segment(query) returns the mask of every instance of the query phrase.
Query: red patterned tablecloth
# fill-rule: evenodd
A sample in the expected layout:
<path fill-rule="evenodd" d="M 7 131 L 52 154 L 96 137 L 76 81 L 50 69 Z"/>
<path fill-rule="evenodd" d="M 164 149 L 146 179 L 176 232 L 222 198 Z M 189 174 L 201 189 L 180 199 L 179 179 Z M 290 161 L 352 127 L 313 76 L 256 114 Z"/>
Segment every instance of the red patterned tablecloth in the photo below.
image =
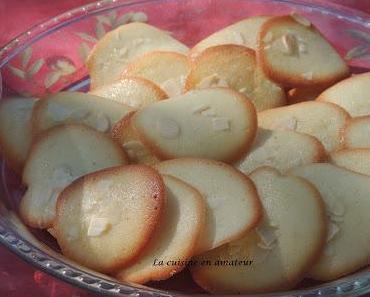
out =
<path fill-rule="evenodd" d="M 34 269 L 11 253 L 4 248 L 0 246 L 0 296 L 5 297 L 26 297 L 30 296 L 45 297 L 92 297 L 92 295 L 82 290 L 75 288 L 41 272 Z M 2 46 L 14 37 L 33 25 L 39 23 L 65 11 L 93 1 L 87 0 L 67 0 L 61 1 L 39 0 L 0 0 L 0 46 Z M 331 2 L 347 6 L 370 13 L 370 0 L 331 0 Z M 326 2 L 321 0 L 320 2 Z"/>

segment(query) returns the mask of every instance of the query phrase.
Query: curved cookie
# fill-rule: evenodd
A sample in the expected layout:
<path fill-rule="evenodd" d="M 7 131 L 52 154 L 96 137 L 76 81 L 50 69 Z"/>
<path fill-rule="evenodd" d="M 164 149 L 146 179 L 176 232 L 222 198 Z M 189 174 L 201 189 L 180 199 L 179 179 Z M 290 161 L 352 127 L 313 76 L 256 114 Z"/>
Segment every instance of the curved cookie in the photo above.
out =
<path fill-rule="evenodd" d="M 109 132 L 112 126 L 129 112 L 134 110 L 134 109 L 126 105 L 110 100 L 103 100 L 98 96 L 77 92 L 60 92 L 40 100 L 35 106 L 32 118 L 32 131 L 34 135 L 36 135 L 48 129 L 61 124 L 84 124 L 101 132 Z"/>
<path fill-rule="evenodd" d="M 186 90 L 207 88 L 212 87 L 229 87 L 247 96 L 254 104 L 258 112 L 259 111 L 272 108 L 286 104 L 285 92 L 281 87 L 268 79 L 257 65 L 254 51 L 246 47 L 238 45 L 221 45 L 208 48 L 200 54 L 197 58 L 193 60 L 190 73 L 186 80 L 185 86 Z"/>
<path fill-rule="evenodd" d="M 154 50 L 171 51 L 182 53 L 187 53 L 188 49 L 185 45 L 173 38 L 166 32 L 147 24 L 134 22 L 121 26 L 114 30 L 109 32 L 95 45 L 88 58 L 86 63 L 88 68 L 91 80 L 91 90 L 100 86 L 111 83 L 119 79 L 124 68 L 132 61 L 136 58 L 146 53 Z"/>
<path fill-rule="evenodd" d="M 195 258 L 199 262 L 206 260 L 210 261 L 211 265 L 194 267 L 191 271 L 194 280 L 203 288 L 210 292 L 220 294 L 240 294 L 269 292 L 291 288 L 302 279 L 305 273 L 317 259 L 325 243 L 326 227 L 325 209 L 319 193 L 311 184 L 301 178 L 280 175 L 275 169 L 264 167 L 258 169 L 251 174 L 251 178 L 255 184 L 265 210 L 264 220 L 254 230 L 238 241 L 231 242 L 226 245 Z M 247 264 L 231 265 L 226 262 L 234 262 L 252 261 Z"/>
<path fill-rule="evenodd" d="M 162 89 L 152 82 L 146 79 L 138 77 L 129 77 L 123 78 L 116 82 L 99 87 L 89 92 L 90 94 L 102 97 L 116 101 L 130 106 L 135 109 L 140 109 L 152 103 L 168 98 L 168 96 Z"/>
<path fill-rule="evenodd" d="M 257 48 L 257 44 L 258 34 L 263 23 L 267 21 L 271 17 L 267 16 L 255 16 L 244 19 L 222 29 L 210 35 L 201 41 L 197 44 L 190 50 L 189 55 L 191 58 L 195 58 L 202 52 L 208 48 L 215 46 L 227 44 L 243 45 L 244 46 L 256 50 Z"/>
<path fill-rule="evenodd" d="M 344 132 L 344 146 L 347 148 L 370 148 L 370 140 L 368 136 L 370 129 L 370 116 L 360 117 L 351 119 L 346 126 Z"/>
<path fill-rule="evenodd" d="M 62 192 L 58 198 L 56 219 L 54 225 L 58 243 L 64 255 L 89 268 L 102 272 L 112 272 L 130 264 L 137 259 L 147 245 L 160 221 L 166 199 L 165 188 L 162 178 L 156 171 L 145 165 L 131 165 L 127 166 L 117 167 L 86 175 L 75 181 Z"/>
<path fill-rule="evenodd" d="M 21 173 L 28 153 L 32 138 L 31 125 L 31 118 L 34 105 L 36 103 L 36 99 L 26 98 L 8 98 L 0 102 L 0 150 L 7 164 L 11 168 L 18 173 Z"/>
<path fill-rule="evenodd" d="M 330 155 L 330 163 L 331 163 L 337 166 L 345 168 L 352 171 L 366 175 L 370 175 L 370 148 L 358 148 L 354 149 L 346 149 L 335 152 Z"/>
<path fill-rule="evenodd" d="M 190 70 L 190 64 L 186 55 L 174 52 L 164 51 L 154 51 L 141 56 L 128 65 L 123 72 L 121 77 L 124 78 L 128 76 L 135 76 L 147 79 L 153 82 L 159 86 L 171 97 L 182 94 L 184 87 L 185 80 Z"/>
<path fill-rule="evenodd" d="M 122 145 L 123 148 L 127 154 L 130 161 L 130 163 L 152 165 L 160 162 L 160 160 L 155 156 L 152 153 L 141 141 L 136 130 L 133 126 L 131 122 L 135 112 L 131 112 L 114 126 L 111 133 L 112 138 Z"/>
<path fill-rule="evenodd" d="M 257 123 L 255 110 L 253 104 L 242 95 L 230 89 L 222 88 L 212 88 L 189 92 L 183 95 L 153 104 L 139 111 L 133 116 L 132 123 L 138 133 L 140 140 L 160 159 L 171 159 L 181 157 L 197 157 L 213 159 L 228 162 L 236 161 L 250 148 L 255 136 Z"/>
<path fill-rule="evenodd" d="M 155 165 L 156 169 L 163 174 L 167 174 L 179 178 L 195 188 L 203 195 L 206 203 L 206 217 L 205 228 L 202 233 L 196 248 L 196 254 L 215 248 L 221 245 L 241 237 L 254 227 L 259 221 L 261 217 L 261 205 L 257 193 L 253 184 L 248 177 L 244 175 L 229 165 L 219 162 L 206 159 L 184 158 L 166 161 Z"/>
<path fill-rule="evenodd" d="M 317 100 L 322 101 L 334 103 L 340 106 L 348 112 L 352 117 L 356 117 L 370 115 L 370 73 L 363 73 L 365 74 L 356 75 L 346 79 L 325 90 L 324 92 L 320 94 Z"/>
<path fill-rule="evenodd" d="M 327 151 L 331 152 L 341 148 L 343 144 L 342 133 L 350 117 L 348 113 L 345 110 L 334 104 L 323 102 L 313 101 L 310 101 L 264 111 L 258 114 L 258 122 L 259 126 L 266 129 L 279 130 L 291 130 L 311 135 L 317 138 L 324 146 Z"/>
<path fill-rule="evenodd" d="M 202 196 L 197 190 L 178 179 L 170 176 L 163 175 L 163 179 L 167 190 L 167 202 L 160 222 L 150 242 L 141 254 L 137 262 L 130 266 L 120 271 L 116 276 L 119 280 L 143 284 L 149 281 L 156 281 L 168 279 L 186 267 L 182 262 L 188 261 L 193 256 L 196 244 L 199 240 L 199 236 L 204 227 L 205 215 L 205 203 Z M 161 260 L 164 265 L 158 265 Z M 153 264 L 157 262 L 157 265 Z"/>
<path fill-rule="evenodd" d="M 20 215 L 27 225 L 37 228 L 48 228 L 52 226 L 52 222 L 55 216 L 55 207 L 57 197 L 62 190 L 75 179 L 85 174 L 105 168 L 127 164 L 127 158 L 120 146 L 107 136 L 83 125 L 62 125 L 51 129 L 40 135 L 32 145 L 24 168 L 22 182 L 29 187 L 20 202 Z"/>
<path fill-rule="evenodd" d="M 257 132 L 257 137 L 250 151 L 245 157 L 235 164 L 235 167 L 246 174 L 250 174 L 251 172 L 259 167 L 266 166 L 270 166 L 277 169 L 282 173 L 283 173 L 292 168 L 310 163 L 323 162 L 326 158 L 326 152 L 324 147 L 316 138 L 306 134 L 292 131 L 276 130 L 269 130 L 260 128 Z"/>
<path fill-rule="evenodd" d="M 370 259 L 370 229 L 368 225 L 368 217 L 370 209 L 370 201 L 369 197 L 370 189 L 370 177 L 360 174 L 329 164 L 311 164 L 291 170 L 293 174 L 303 177 L 313 184 L 319 191 L 326 205 L 327 215 L 329 219 L 327 243 L 322 254 L 318 261 L 310 271 L 308 276 L 314 279 L 325 281 L 332 280 L 353 272 L 367 265 Z"/>
<path fill-rule="evenodd" d="M 349 71 L 348 66 L 336 51 L 313 25 L 307 20 L 300 16 L 278 16 L 270 19 L 263 24 L 259 34 L 257 55 L 259 63 L 262 67 L 266 75 L 272 80 L 288 87 L 294 87 L 328 86 L 349 75 Z"/>

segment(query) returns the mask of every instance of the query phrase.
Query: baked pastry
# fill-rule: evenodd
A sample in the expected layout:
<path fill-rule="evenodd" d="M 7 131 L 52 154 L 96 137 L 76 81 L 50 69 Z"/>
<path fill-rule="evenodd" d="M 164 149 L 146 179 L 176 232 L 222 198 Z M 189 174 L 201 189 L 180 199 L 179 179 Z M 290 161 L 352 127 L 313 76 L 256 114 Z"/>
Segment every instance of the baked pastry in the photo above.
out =
<path fill-rule="evenodd" d="M 321 252 L 325 243 L 326 231 L 326 224 L 325 209 L 319 193 L 311 184 L 301 178 L 280 175 L 277 170 L 266 167 L 262 167 L 253 172 L 250 176 L 257 188 L 258 193 L 264 207 L 264 217 L 260 224 L 243 238 L 203 254 L 195 258 L 198 262 L 209 261 L 211 265 L 203 265 L 193 266 L 191 270 L 193 278 L 201 287 L 210 292 L 220 294 L 241 294 L 271 292 L 291 288 L 304 277 L 307 270 L 314 264 Z"/>
<path fill-rule="evenodd" d="M 205 227 L 196 246 L 196 255 L 215 248 L 233 240 L 240 238 L 257 225 L 262 215 L 260 202 L 255 187 L 248 177 L 244 175 L 229 165 L 219 162 L 206 159 L 187 158 L 169 160 L 155 165 L 156 169 L 163 174 L 167 174 L 178 178 L 197 189 L 204 197 L 206 204 L 206 218 Z"/>
<path fill-rule="evenodd" d="M 133 116 L 132 123 L 136 130 L 140 139 L 152 152 L 155 156 L 162 160 L 183 157 L 197 157 L 213 159 L 228 162 L 236 161 L 250 148 L 255 136 L 257 123 L 255 110 L 252 103 L 239 93 L 227 88 L 212 88 L 208 89 L 196 90 L 177 97 L 155 103 L 139 111 Z"/>
<path fill-rule="evenodd" d="M 293 169 L 292 173 L 306 179 L 314 185 L 319 191 L 326 205 L 326 209 L 328 218 L 328 233 L 325 248 L 318 261 L 310 271 L 308 276 L 314 279 L 324 281 L 332 280 L 353 272 L 365 266 L 369 263 L 370 255 L 370 228 L 367 226 L 370 207 L 370 201 L 369 197 L 370 189 L 370 177 L 329 164 L 311 164 L 305 166 Z"/>
<path fill-rule="evenodd" d="M 135 22 L 123 25 L 108 33 L 95 45 L 87 60 L 87 66 L 91 80 L 90 88 L 94 89 L 100 86 L 111 83 L 119 79 L 122 72 L 126 66 L 136 58 L 144 54 L 155 50 L 179 52 L 180 53 L 187 53 L 189 48 L 169 35 L 169 33 L 144 23 Z"/>
<path fill-rule="evenodd" d="M 317 100 L 322 101 L 334 103 L 340 106 L 344 109 L 353 117 L 365 116 L 370 115 L 370 73 L 365 73 L 363 74 L 355 75 L 340 82 L 322 92 L 319 96 Z"/>
<path fill-rule="evenodd" d="M 257 48 L 257 44 L 258 34 L 263 23 L 267 21 L 271 17 L 267 16 L 255 16 L 244 19 L 222 29 L 210 35 L 201 41 L 193 47 L 190 51 L 190 57 L 195 58 L 202 52 L 206 49 L 214 46 L 227 44 L 231 44 L 240 45 L 256 50 Z"/>
<path fill-rule="evenodd" d="M 299 15 L 291 16 L 279 16 L 271 18 L 264 23 L 260 30 L 258 41 L 258 48 L 257 53 L 258 61 L 267 76 L 274 81 L 288 87 L 327 87 L 344 78 L 349 75 L 349 70 L 347 64 L 330 44 L 313 25 L 310 21 Z"/>
<path fill-rule="evenodd" d="M 156 281 L 168 279 L 185 268 L 185 264 L 193 255 L 200 235 L 204 228 L 205 216 L 205 203 L 202 196 L 197 190 L 178 179 L 170 176 L 163 175 L 163 179 L 167 190 L 167 201 L 160 221 L 151 240 L 136 262 L 120 271 L 116 276 L 119 280 L 143 284 L 149 281 Z"/>
<path fill-rule="evenodd" d="M 161 162 L 143 143 L 139 137 L 135 127 L 132 124 L 132 119 L 135 113 L 136 112 L 131 112 L 116 124 L 113 128 L 111 134 L 112 138 L 121 144 L 127 155 L 130 161 L 130 163 L 151 165 Z"/>
<path fill-rule="evenodd" d="M 97 96 L 89 94 L 77 92 L 60 92 L 40 100 L 35 106 L 32 117 L 32 129 L 34 136 L 52 127 L 62 124 L 84 124 L 93 128 L 101 132 L 109 132 L 112 126 L 129 112 L 135 110 L 131 107 L 111 100 L 104 100 Z"/>
<path fill-rule="evenodd" d="M 370 130 L 370 116 L 364 116 L 362 117 L 352 118 L 348 123 L 345 128 L 344 133 L 344 146 L 347 148 L 370 148 L 370 139 L 366 136 Z"/>
<path fill-rule="evenodd" d="M 57 204 L 57 214 L 54 224 L 58 242 L 64 255 L 87 267 L 102 272 L 114 272 L 134 262 L 147 245 L 160 221 L 166 201 L 165 187 L 162 178 L 156 171 L 145 165 L 130 165 L 112 168 L 93 173 L 80 178 L 67 187 L 59 196 Z"/>
<path fill-rule="evenodd" d="M 164 51 L 152 51 L 136 59 L 125 68 L 122 74 L 122 78 L 129 76 L 133 76 L 142 77 L 153 82 L 159 86 L 171 97 L 179 95 L 183 93 L 184 89 L 185 80 L 190 70 L 190 64 L 186 55 L 174 52 Z"/>
<path fill-rule="evenodd" d="M 126 155 L 119 145 L 106 135 L 86 126 L 78 125 L 60 125 L 49 130 L 42 134 L 36 139 L 31 148 L 24 168 L 22 180 L 27 187 L 27 190 L 20 203 L 20 214 L 24 222 L 31 227 L 40 228 L 50 228 L 55 217 L 55 207 L 57 197 L 62 190 L 75 179 L 88 173 L 97 171 L 105 168 L 127 164 L 128 163 Z"/>
<path fill-rule="evenodd" d="M 334 104 L 330 103 L 314 101 L 309 101 L 287 106 L 281 107 L 261 112 L 258 115 L 258 123 L 259 127 L 267 129 L 290 130 L 308 134 L 317 138 L 324 146 L 327 151 L 330 152 L 340 149 L 343 145 L 342 137 L 343 131 L 349 120 L 350 116 L 345 110 Z"/>
<path fill-rule="evenodd" d="M 259 128 L 257 132 L 257 137 L 249 153 L 236 163 L 235 167 L 244 173 L 249 174 L 258 167 L 269 166 L 279 170 L 281 174 L 294 167 L 317 162 L 322 162 L 326 160 L 326 152 L 324 147 L 316 138 L 306 134 L 293 131 L 283 130 L 271 130 Z"/>
<path fill-rule="evenodd" d="M 1 101 L 0 104 L 0 150 L 8 166 L 18 173 L 21 173 L 28 153 L 32 138 L 31 125 L 31 118 L 33 109 L 36 99 L 30 98 L 9 98 Z"/>
<path fill-rule="evenodd" d="M 127 105 L 135 109 L 140 109 L 152 103 L 168 98 L 168 95 L 162 89 L 152 82 L 146 79 L 138 77 L 128 77 L 122 78 L 119 81 L 99 87 L 89 92 L 90 94 L 102 97 L 116 101 Z"/>
<path fill-rule="evenodd" d="M 205 50 L 193 60 L 190 73 L 186 80 L 185 90 L 208 88 L 211 87 L 228 87 L 244 94 L 253 102 L 258 112 L 259 111 L 285 105 L 286 99 L 284 90 L 278 85 L 267 78 L 256 62 L 255 52 L 249 48 L 239 45 L 221 45 L 208 48 Z"/>
<path fill-rule="evenodd" d="M 330 154 L 330 162 L 335 165 L 341 167 L 348 169 L 361 174 L 370 175 L 370 148 L 356 148 L 352 149 L 344 149 Z"/>

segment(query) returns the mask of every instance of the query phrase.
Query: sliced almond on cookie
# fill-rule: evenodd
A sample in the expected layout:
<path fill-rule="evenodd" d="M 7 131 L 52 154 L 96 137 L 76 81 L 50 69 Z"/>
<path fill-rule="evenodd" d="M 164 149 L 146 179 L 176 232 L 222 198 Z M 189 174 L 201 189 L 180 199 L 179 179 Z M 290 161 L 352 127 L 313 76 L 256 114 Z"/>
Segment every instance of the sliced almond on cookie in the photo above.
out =
<path fill-rule="evenodd" d="M 317 100 L 322 101 L 334 103 L 340 106 L 347 111 L 350 115 L 354 117 L 365 116 L 370 115 L 370 73 L 363 73 L 365 74 L 356 75 L 342 81 L 341 81 L 323 92 L 319 96 Z"/>
<path fill-rule="evenodd" d="M 370 256 L 370 228 L 368 219 L 370 208 L 370 177 L 329 164 L 312 164 L 301 167 L 292 170 L 292 174 L 305 178 L 315 186 L 319 191 L 326 205 L 327 216 L 331 226 L 331 230 L 328 234 L 326 246 L 318 261 L 310 271 L 308 276 L 314 279 L 324 281 L 334 280 L 350 273 L 354 272 L 368 264 Z"/>
<path fill-rule="evenodd" d="M 237 160 L 248 150 L 254 139 L 256 131 L 256 114 L 252 103 L 239 93 L 227 88 L 212 88 L 189 92 L 183 95 L 153 104 L 139 111 L 133 116 L 132 124 L 138 133 L 140 139 L 159 159 L 170 159 L 180 157 L 203 157 L 228 162 Z"/>
<path fill-rule="evenodd" d="M 210 292 L 220 294 L 246 294 L 268 292 L 292 288 L 303 278 L 304 274 L 312 265 L 321 251 L 325 242 L 326 230 L 326 224 L 325 209 L 319 193 L 311 184 L 301 178 L 280 175 L 275 169 L 264 167 L 252 172 L 251 177 L 255 184 L 264 208 L 264 217 L 260 224 L 243 238 L 203 254 L 195 258 L 198 262 L 209 261 L 212 265 L 194 266 L 191 270 L 193 278 L 201 287 Z"/>
<path fill-rule="evenodd" d="M 116 102 L 112 100 L 104 100 L 97 96 L 89 94 L 77 92 L 61 92 L 52 95 L 41 100 L 35 105 L 34 111 L 32 117 L 32 129 L 34 136 L 48 129 L 61 124 L 84 124 L 93 128 L 101 132 L 109 132 L 113 125 L 134 109 L 124 104 Z"/>
<path fill-rule="evenodd" d="M 190 64 L 186 55 L 174 52 L 164 51 L 153 51 L 138 58 L 128 65 L 122 73 L 122 78 L 129 76 L 141 77 L 150 80 L 159 86 L 171 97 L 182 94 L 184 89 L 185 80 L 190 70 Z"/>
<path fill-rule="evenodd" d="M 348 169 L 361 174 L 370 175 L 370 148 L 356 148 L 354 149 L 346 149 L 334 152 L 330 155 L 330 163 L 334 164 L 334 165 Z"/>
<path fill-rule="evenodd" d="M 347 148 L 370 148 L 370 138 L 366 136 L 370 133 L 370 116 L 364 116 L 362 117 L 352 118 L 348 123 L 345 128 L 344 133 L 344 146 Z"/>
<path fill-rule="evenodd" d="M 34 105 L 36 103 L 36 99 L 30 98 L 9 98 L 1 101 L 0 106 L 0 151 L 9 166 L 18 173 L 21 173 L 23 167 L 28 153 L 32 138 L 31 123 L 31 118 Z"/>
<path fill-rule="evenodd" d="M 99 87 L 89 92 L 90 94 L 102 97 L 116 101 L 127 105 L 131 107 L 136 109 L 140 109 L 152 103 L 168 98 L 168 96 L 162 89 L 152 82 L 146 79 L 137 77 L 128 77 L 126 78 L 122 78 L 116 82 Z"/>
<path fill-rule="evenodd" d="M 143 284 L 149 281 L 157 281 L 164 280 L 183 270 L 186 266 L 180 263 L 188 261 L 194 254 L 199 237 L 204 227 L 206 206 L 202 195 L 194 188 L 180 180 L 171 176 L 163 175 L 164 182 L 167 190 L 167 201 L 162 216 L 161 220 L 150 242 L 141 254 L 137 262 L 120 271 L 116 276 L 119 280 Z M 157 261 L 163 261 L 164 265 L 153 265 Z"/>
<path fill-rule="evenodd" d="M 313 25 L 308 26 L 300 21 L 297 21 L 297 17 L 287 16 L 279 16 L 270 19 L 263 24 L 259 35 L 257 55 L 259 63 L 262 67 L 266 75 L 272 80 L 285 86 L 294 87 L 329 86 L 345 77 L 349 75 L 349 69 L 345 62 L 330 44 Z"/>
<path fill-rule="evenodd" d="M 38 228 L 50 228 L 55 217 L 55 211 L 56 199 L 62 190 L 75 179 L 85 174 L 105 168 L 127 164 L 127 158 L 121 147 L 107 136 L 88 127 L 80 125 L 62 125 L 51 129 L 40 135 L 33 144 L 30 150 L 24 169 L 22 181 L 28 188 L 20 203 L 20 213 L 23 220 L 30 226 Z"/>
<path fill-rule="evenodd" d="M 84 176 L 74 182 L 62 192 L 58 199 L 57 208 L 57 214 L 54 226 L 58 242 L 63 254 L 81 264 L 92 269 L 102 272 L 113 272 L 130 264 L 138 258 L 149 242 L 161 219 L 166 200 L 165 188 L 161 176 L 154 170 L 147 166 L 141 165 L 129 165 L 105 170 Z"/>
<path fill-rule="evenodd" d="M 167 161 L 160 163 L 154 166 L 163 174 L 167 174 L 178 178 L 197 189 L 204 197 L 206 204 L 206 217 L 205 228 L 202 232 L 196 248 L 196 254 L 215 248 L 230 241 L 241 237 L 257 224 L 261 216 L 261 206 L 254 186 L 247 176 L 244 175 L 229 165 L 223 163 L 205 159 L 182 158 Z"/>
<path fill-rule="evenodd" d="M 267 21 L 271 17 L 267 16 L 255 16 L 239 21 L 212 34 L 206 38 L 201 41 L 192 48 L 190 52 L 190 57 L 195 58 L 202 52 L 208 48 L 215 46 L 229 44 L 241 45 L 253 49 L 257 49 L 257 40 L 259 31 L 263 23 Z"/>
<path fill-rule="evenodd" d="M 214 87 L 228 87 L 242 93 L 252 101 L 258 111 L 285 105 L 286 101 L 284 89 L 268 79 L 257 65 L 254 51 L 243 46 L 237 45 L 221 45 L 219 46 L 211 47 L 202 52 L 197 58 L 193 60 L 191 72 L 187 78 L 185 86 L 186 90 L 207 88 Z"/>
<path fill-rule="evenodd" d="M 132 124 L 132 118 L 136 112 L 132 112 L 129 114 L 115 125 L 112 130 L 111 135 L 113 139 L 120 143 L 123 148 L 127 154 L 130 161 L 130 163 L 139 164 L 144 164 L 151 165 L 161 162 L 143 143 L 140 139 L 137 132 L 135 128 Z"/>
<path fill-rule="evenodd" d="M 258 123 L 261 128 L 276 130 L 291 130 L 308 134 L 317 138 L 324 146 L 328 152 L 331 152 L 341 148 L 343 144 L 342 133 L 350 117 L 348 113 L 345 110 L 334 104 L 323 102 L 313 101 L 310 101 L 264 111 L 258 114 Z"/>
<path fill-rule="evenodd" d="M 129 24 L 123 25 L 105 35 L 94 47 L 87 60 L 87 66 L 91 80 L 91 90 L 100 86 L 114 82 L 119 79 L 122 72 L 126 66 L 136 58 L 144 54 L 154 50 L 167 51 L 172 51 L 182 53 L 187 53 L 188 49 L 186 46 L 172 37 L 166 32 L 147 24 L 134 22 Z"/>
<path fill-rule="evenodd" d="M 282 173 L 283 173 L 292 168 L 310 163 L 321 162 L 326 159 L 326 152 L 324 147 L 316 138 L 306 134 L 293 131 L 277 130 L 269 130 L 260 128 L 257 132 L 257 137 L 250 151 L 245 157 L 235 164 L 235 167 L 242 171 L 243 173 L 248 174 L 259 167 L 268 166 L 278 169 Z"/>

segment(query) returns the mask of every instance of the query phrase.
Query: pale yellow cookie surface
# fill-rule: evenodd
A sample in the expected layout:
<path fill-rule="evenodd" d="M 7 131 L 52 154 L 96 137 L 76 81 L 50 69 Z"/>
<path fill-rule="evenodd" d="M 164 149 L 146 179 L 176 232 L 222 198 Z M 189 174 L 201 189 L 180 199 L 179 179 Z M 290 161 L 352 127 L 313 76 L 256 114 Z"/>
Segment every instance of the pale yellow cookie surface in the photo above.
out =
<path fill-rule="evenodd" d="M 36 99 L 26 98 L 7 98 L 9 99 L 2 100 L 0 104 L 0 151 L 9 166 L 18 173 L 21 173 L 25 161 L 28 153 L 32 138 L 31 123 L 31 118 L 33 109 Z"/>
<path fill-rule="evenodd" d="M 152 103 L 168 98 L 168 96 L 162 89 L 152 82 L 147 80 L 143 78 L 135 77 L 130 77 L 128 78 L 122 78 L 118 81 L 113 83 L 102 86 L 91 91 L 88 93 L 98 96 L 113 100 L 127 105 L 131 107 L 136 109 L 140 109 Z"/>
<path fill-rule="evenodd" d="M 281 106 L 286 104 L 285 92 L 281 87 L 267 78 L 257 64 L 254 51 L 246 47 L 238 45 L 221 45 L 206 49 L 196 58 L 192 62 L 192 67 L 189 75 L 186 81 L 185 87 L 187 90 L 214 87 L 228 87 L 242 93 L 252 101 L 258 111 Z"/>
<path fill-rule="evenodd" d="M 167 192 L 167 201 L 160 221 L 150 242 L 140 256 L 137 262 L 119 272 L 116 276 L 119 280 L 137 283 L 145 283 L 149 281 L 155 281 L 164 280 L 183 270 L 187 266 L 182 263 L 190 260 L 194 253 L 200 235 L 204 228 L 205 216 L 205 203 L 202 196 L 197 190 L 180 180 L 170 176 L 163 175 L 163 177 Z"/>
<path fill-rule="evenodd" d="M 354 149 L 344 149 L 330 154 L 330 163 L 334 164 L 334 165 L 342 167 L 352 171 L 367 175 L 370 175 L 370 148 L 356 148 Z"/>
<path fill-rule="evenodd" d="M 131 264 L 137 258 L 147 245 L 160 221 L 166 200 L 165 188 L 161 176 L 154 170 L 147 166 L 141 165 L 128 165 L 109 169 L 87 175 L 77 180 L 64 190 L 58 199 L 56 219 L 54 225 L 58 242 L 63 254 L 81 264 L 101 272 L 112 272 Z"/>
<path fill-rule="evenodd" d="M 362 117 L 352 118 L 348 123 L 345 128 L 344 133 L 344 146 L 347 148 L 370 148 L 370 140 L 367 136 L 370 131 L 370 116 L 364 116 Z"/>
<path fill-rule="evenodd" d="M 286 86 L 295 87 L 329 86 L 334 83 L 349 75 L 348 67 L 345 62 L 332 46 L 310 22 L 302 17 L 282 16 L 278 16 L 270 19 L 263 24 L 259 35 L 257 52 L 258 60 L 266 75 L 271 79 Z"/>
<path fill-rule="evenodd" d="M 171 51 L 182 53 L 187 53 L 188 49 L 184 44 L 171 37 L 169 33 L 147 24 L 134 22 L 129 24 L 123 25 L 108 33 L 95 45 L 87 60 L 87 66 L 91 80 L 91 89 L 107 84 L 111 83 L 119 79 L 122 72 L 127 65 L 136 58 L 144 54 L 154 50 Z"/>
<path fill-rule="evenodd" d="M 249 153 L 234 165 L 234 166 L 244 173 L 249 174 L 254 170 L 262 166 L 269 166 L 277 169 L 282 173 L 294 167 L 306 164 L 325 161 L 326 157 L 326 152 L 324 147 L 316 138 L 306 134 L 293 131 L 277 130 L 270 130 L 260 128 L 257 132 L 257 137 Z"/>
<path fill-rule="evenodd" d="M 174 159 L 160 163 L 154 166 L 163 174 L 167 174 L 178 178 L 192 186 L 202 194 L 206 203 L 206 220 L 204 229 L 197 244 L 196 250 L 196 254 L 209 250 L 236 239 L 240 238 L 254 227 L 259 221 L 261 217 L 261 205 L 255 187 L 248 177 L 227 164 L 205 159 L 184 158 L 180 159 Z"/>
<path fill-rule="evenodd" d="M 22 199 L 20 205 L 20 214 L 23 220 L 30 226 L 38 228 L 48 228 L 52 226 L 52 222 L 55 217 L 55 208 L 57 197 L 62 190 L 75 179 L 88 173 L 97 171 L 101 169 L 120 165 L 127 164 L 127 159 L 126 155 L 119 145 L 106 135 L 96 131 L 88 127 L 80 125 L 62 125 L 51 129 L 40 135 L 32 145 L 24 168 L 22 180 L 27 187 L 27 190 Z"/>
<path fill-rule="evenodd" d="M 345 275 L 351 273 L 368 264 L 370 259 L 370 230 L 368 216 L 370 208 L 370 201 L 369 197 L 370 189 L 370 177 L 329 164 L 312 164 L 301 167 L 292 170 L 292 174 L 305 178 L 315 186 L 319 191 L 326 205 L 328 221 L 328 230 L 327 241 L 325 248 L 318 261 L 310 271 L 309 276 L 317 280 L 326 281 L 336 279 Z"/>
<path fill-rule="evenodd" d="M 276 170 L 266 167 L 261 167 L 251 174 L 251 178 L 255 184 L 260 198 L 264 207 L 264 217 L 260 224 L 243 238 L 203 254 L 195 258 L 199 262 L 210 260 L 211 265 L 197 266 L 192 269 L 192 276 L 199 285 L 210 292 L 218 294 L 241 294 L 269 292 L 291 288 L 303 278 L 304 274 L 316 260 L 324 245 L 326 232 L 326 222 L 324 205 L 318 192 L 313 186 L 303 179 L 289 176 L 280 175 Z M 244 261 L 248 264 L 231 264 Z"/>
<path fill-rule="evenodd" d="M 186 55 L 174 52 L 164 51 L 153 51 L 138 58 L 128 65 L 122 73 L 122 78 L 129 76 L 136 76 L 145 78 L 153 82 L 159 86 L 171 97 L 182 94 L 184 89 L 185 80 L 190 70 L 190 63 Z"/>
<path fill-rule="evenodd" d="M 230 162 L 237 160 L 249 149 L 254 139 L 257 125 L 255 108 L 252 103 L 239 93 L 227 88 L 212 88 L 208 89 L 195 90 L 186 94 L 153 104 L 139 111 L 133 116 L 132 123 L 138 133 L 140 139 L 159 159 L 170 159 L 182 157 L 198 157 Z"/>
<path fill-rule="evenodd" d="M 343 132 L 350 118 L 349 114 L 345 110 L 334 104 L 323 102 L 313 101 L 309 101 L 287 106 L 281 107 L 261 112 L 258 115 L 258 123 L 261 128 L 276 130 L 290 130 L 308 134 L 315 137 L 324 145 L 325 149 L 329 152 L 339 149 L 343 146 Z"/>

